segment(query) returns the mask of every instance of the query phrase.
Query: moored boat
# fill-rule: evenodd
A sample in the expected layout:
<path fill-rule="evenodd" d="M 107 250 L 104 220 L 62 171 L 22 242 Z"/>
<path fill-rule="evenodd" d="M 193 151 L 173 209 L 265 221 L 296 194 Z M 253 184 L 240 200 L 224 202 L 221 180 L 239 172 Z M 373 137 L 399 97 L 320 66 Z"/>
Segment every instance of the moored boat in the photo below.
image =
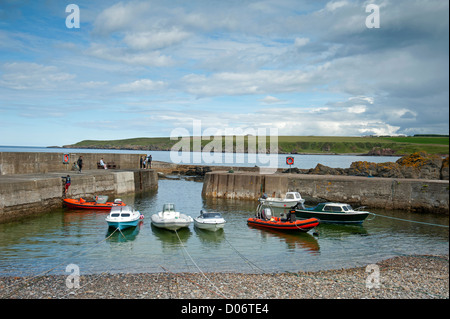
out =
<path fill-rule="evenodd" d="M 224 228 L 226 222 L 225 220 L 220 213 L 216 212 L 204 212 L 202 209 L 198 217 L 194 218 L 194 226 L 200 229 L 208 230 L 212 231 L 216 231 Z"/>
<path fill-rule="evenodd" d="M 285 208 L 289 208 L 297 204 L 303 204 L 305 200 L 302 198 L 299 192 L 287 192 L 284 198 L 270 197 L 263 196 L 263 197 L 259 199 L 260 203 L 267 205 L 271 207 Z"/>
<path fill-rule="evenodd" d="M 370 213 L 366 211 L 354 210 L 350 205 L 342 203 L 325 202 L 309 208 L 295 208 L 295 215 L 300 218 L 315 218 L 319 219 L 321 223 L 343 223 L 358 224 L 363 223 Z"/>
<path fill-rule="evenodd" d="M 286 217 L 286 218 L 272 216 L 271 209 L 269 208 L 265 208 L 260 204 L 257 209 L 256 216 L 248 219 L 247 221 L 248 225 L 265 228 L 272 229 L 287 231 L 297 231 L 306 232 L 314 228 L 319 225 L 319 220 L 315 218 L 301 219 L 297 219 L 293 210 L 290 210 Z"/>
<path fill-rule="evenodd" d="M 111 212 L 109 214 L 105 219 L 109 227 L 121 230 L 124 229 L 137 226 L 138 224 L 144 217 L 139 211 L 133 209 L 129 206 L 117 206 L 111 208 Z"/>
<path fill-rule="evenodd" d="M 179 229 L 184 227 L 188 227 L 193 221 L 192 217 L 186 215 L 176 211 L 174 204 L 164 204 L 162 211 L 152 215 L 151 220 L 152 224 L 157 227 L 175 231 Z"/>
<path fill-rule="evenodd" d="M 70 209 L 80 209 L 101 210 L 111 210 L 112 207 L 121 206 L 127 205 L 120 199 L 116 199 L 112 202 L 108 202 L 108 196 L 100 195 L 95 197 L 93 201 L 87 201 L 82 198 L 76 199 L 71 199 L 69 198 L 63 199 L 64 204 Z"/>

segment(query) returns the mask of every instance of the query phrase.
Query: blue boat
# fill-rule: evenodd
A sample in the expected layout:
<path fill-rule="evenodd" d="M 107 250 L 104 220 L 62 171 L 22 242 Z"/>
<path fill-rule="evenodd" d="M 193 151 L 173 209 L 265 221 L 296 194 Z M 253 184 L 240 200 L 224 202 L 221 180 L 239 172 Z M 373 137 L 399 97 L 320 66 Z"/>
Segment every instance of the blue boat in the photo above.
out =
<path fill-rule="evenodd" d="M 117 207 L 112 207 L 111 211 L 106 218 L 109 227 L 112 228 L 122 230 L 131 227 L 136 227 L 139 223 L 145 217 L 140 212 L 135 210 L 128 206 L 115 206 Z"/>

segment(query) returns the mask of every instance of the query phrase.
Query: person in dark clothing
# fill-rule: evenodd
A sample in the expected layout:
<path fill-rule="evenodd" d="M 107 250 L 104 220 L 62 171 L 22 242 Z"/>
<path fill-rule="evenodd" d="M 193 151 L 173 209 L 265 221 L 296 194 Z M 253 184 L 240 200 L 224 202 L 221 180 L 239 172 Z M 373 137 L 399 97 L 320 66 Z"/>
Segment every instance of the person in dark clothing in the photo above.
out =
<path fill-rule="evenodd" d="M 71 180 L 70 175 L 68 175 L 65 177 L 63 176 L 62 178 L 64 182 L 64 194 L 66 195 L 71 184 Z"/>
<path fill-rule="evenodd" d="M 147 168 L 151 168 L 152 160 L 152 155 L 149 155 L 147 161 Z"/>
<path fill-rule="evenodd" d="M 82 169 L 83 163 L 82 156 L 80 156 L 77 162 L 77 164 L 79 168 L 79 172 L 80 174 Z"/>

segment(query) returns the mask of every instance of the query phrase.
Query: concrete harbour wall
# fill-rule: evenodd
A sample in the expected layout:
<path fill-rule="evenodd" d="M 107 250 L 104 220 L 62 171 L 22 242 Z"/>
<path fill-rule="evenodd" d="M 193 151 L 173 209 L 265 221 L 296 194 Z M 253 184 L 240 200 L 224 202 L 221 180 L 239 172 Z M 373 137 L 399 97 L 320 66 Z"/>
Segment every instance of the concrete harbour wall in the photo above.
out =
<path fill-rule="evenodd" d="M 102 157 L 105 162 L 114 162 L 117 169 L 140 169 L 140 157 L 146 154 L 100 153 L 43 153 L 21 152 L 0 152 L 0 175 L 23 174 L 45 173 L 52 172 L 71 172 L 73 163 L 77 161 L 79 156 L 83 156 L 83 170 L 88 170 L 97 169 L 97 164 Z M 63 160 L 64 154 L 69 154 L 69 163 L 64 165 Z"/>
<path fill-rule="evenodd" d="M 0 176 L 0 222 L 18 219 L 24 216 L 37 214 L 43 212 L 62 207 L 62 200 L 64 197 L 64 183 L 61 177 L 67 175 L 67 172 L 54 172 L 43 174 L 31 174 L 9 175 Z M 81 174 L 75 173 L 69 173 L 71 177 L 71 185 L 68 192 L 67 197 L 91 199 L 96 195 L 103 195 L 116 196 L 122 194 L 152 190 L 158 188 L 158 181 L 157 172 L 153 170 L 134 170 L 128 171 L 106 170 L 91 170 Z"/>
<path fill-rule="evenodd" d="M 223 172 L 212 172 L 206 173 L 202 193 L 203 197 L 230 198 L 256 200 L 264 193 L 273 197 L 281 197 L 288 191 L 298 191 L 303 197 L 329 201 L 344 202 L 355 205 L 361 205 L 374 208 L 399 209 L 448 214 L 449 212 L 449 181 L 439 180 L 408 179 L 375 178 L 348 176 L 318 175 L 288 174 L 262 174 L 246 172 L 237 172 L 233 173 Z"/>
<path fill-rule="evenodd" d="M 0 152 L 0 222 L 16 219 L 27 215 L 31 215 L 62 207 L 62 199 L 64 195 L 64 184 L 62 176 L 71 175 L 71 184 L 67 197 L 83 197 L 90 199 L 96 195 L 118 195 L 127 193 L 140 192 L 158 188 L 158 179 L 157 172 L 153 170 L 140 170 L 140 157 L 146 154 L 98 153 L 69 153 L 64 151 L 60 153 L 5 152 Z M 83 175 L 72 169 L 73 163 L 77 161 L 78 157 L 83 155 Z M 102 157 L 105 163 L 115 162 L 116 169 L 97 169 L 97 164 Z M 65 164 L 63 160 L 64 153 L 69 155 L 69 163 Z"/>

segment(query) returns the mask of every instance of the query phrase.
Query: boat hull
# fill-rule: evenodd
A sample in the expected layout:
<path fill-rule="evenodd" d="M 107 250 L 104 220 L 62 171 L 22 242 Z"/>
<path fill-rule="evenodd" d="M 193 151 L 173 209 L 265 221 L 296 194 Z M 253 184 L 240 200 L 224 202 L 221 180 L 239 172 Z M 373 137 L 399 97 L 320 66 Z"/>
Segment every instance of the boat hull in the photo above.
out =
<path fill-rule="evenodd" d="M 126 229 L 132 227 L 136 227 L 139 223 L 142 220 L 140 219 L 139 219 L 135 221 L 121 222 L 112 222 L 108 221 L 108 227 L 121 230 Z"/>
<path fill-rule="evenodd" d="M 64 204 L 70 209 L 78 209 L 99 210 L 111 210 L 112 207 L 119 206 L 125 206 L 125 203 L 120 203 L 108 202 L 104 204 L 102 204 L 94 202 L 80 202 L 80 200 L 72 199 L 63 199 Z"/>
<path fill-rule="evenodd" d="M 151 216 L 151 220 L 152 224 L 156 227 L 165 229 L 173 231 L 175 231 L 181 228 L 188 227 L 192 222 L 192 218 L 188 216 L 182 218 L 172 219 L 162 219 L 157 215 L 159 214 L 155 214 Z"/>
<path fill-rule="evenodd" d="M 249 218 L 247 221 L 248 225 L 264 228 L 271 229 L 287 231 L 297 231 L 306 232 L 315 227 L 319 225 L 319 220 L 315 218 L 311 218 L 302 220 L 297 220 L 293 222 L 283 222 L 278 218 L 274 218 L 274 220 L 265 220 L 257 218 Z"/>
<path fill-rule="evenodd" d="M 370 213 L 368 212 L 339 213 L 334 213 L 320 212 L 309 210 L 296 210 L 295 213 L 296 217 L 301 218 L 315 218 L 319 219 L 321 223 L 336 223 L 355 224 L 359 224 L 363 223 Z"/>
<path fill-rule="evenodd" d="M 198 219 L 194 219 L 194 226 L 200 229 L 212 231 L 216 231 L 220 229 L 223 229 L 225 225 L 225 221 L 221 222 L 213 223 L 202 222 L 197 220 Z"/>

